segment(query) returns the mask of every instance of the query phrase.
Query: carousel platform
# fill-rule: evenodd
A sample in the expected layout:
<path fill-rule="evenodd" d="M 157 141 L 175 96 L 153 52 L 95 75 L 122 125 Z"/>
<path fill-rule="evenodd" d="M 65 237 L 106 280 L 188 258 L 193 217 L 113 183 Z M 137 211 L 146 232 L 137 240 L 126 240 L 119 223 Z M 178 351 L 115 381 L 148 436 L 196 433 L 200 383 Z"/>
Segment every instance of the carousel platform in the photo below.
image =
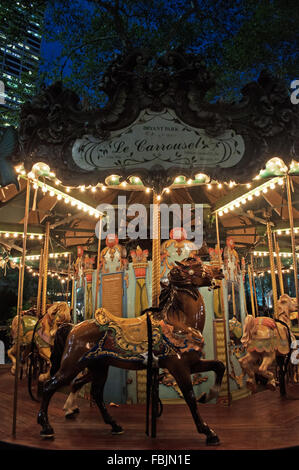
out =
<path fill-rule="evenodd" d="M 187 405 L 165 404 L 163 415 L 158 419 L 157 438 L 150 438 L 145 435 L 145 405 L 121 405 L 117 407 L 111 407 L 110 412 L 125 429 L 125 434 L 113 436 L 110 432 L 110 427 L 104 424 L 97 408 L 86 400 L 80 399 L 81 413 L 73 420 L 65 420 L 62 408 L 66 395 L 60 392 L 53 396 L 49 410 L 49 418 L 56 432 L 54 440 L 44 440 L 39 437 L 40 427 L 36 422 L 39 404 L 31 400 L 28 394 L 26 380 L 19 381 L 17 425 L 16 437 L 12 437 L 12 424 L 14 379 L 7 367 L 1 367 L 0 372 L 0 449 L 15 450 L 97 450 L 120 450 L 208 450 L 262 450 L 299 448 L 299 410 L 298 401 L 281 399 L 278 392 L 265 391 L 234 402 L 230 406 L 207 404 L 199 406 L 201 415 L 217 433 L 222 441 L 219 447 L 206 447 L 204 436 L 197 434 Z M 292 395 L 299 398 L 299 385 L 292 388 Z"/>

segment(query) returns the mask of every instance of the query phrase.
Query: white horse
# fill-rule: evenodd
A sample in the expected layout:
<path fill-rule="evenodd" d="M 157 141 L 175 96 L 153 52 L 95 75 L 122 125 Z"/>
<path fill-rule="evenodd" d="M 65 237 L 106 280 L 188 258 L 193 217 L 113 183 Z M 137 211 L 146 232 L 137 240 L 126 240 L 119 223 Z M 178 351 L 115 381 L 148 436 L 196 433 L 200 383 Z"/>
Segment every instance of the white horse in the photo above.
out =
<path fill-rule="evenodd" d="M 276 359 L 280 369 L 280 379 L 283 379 L 283 385 L 281 381 L 281 392 L 285 395 L 283 366 L 285 358 L 290 352 L 290 345 L 296 339 L 290 330 L 291 324 L 290 318 L 292 312 L 297 311 L 298 307 L 296 300 L 291 298 L 286 293 L 279 298 L 277 312 L 274 319 L 267 317 L 254 317 L 250 315 L 246 317 L 243 334 L 241 341 L 246 349 L 246 355 L 239 360 L 242 369 L 248 376 L 247 383 L 247 387 L 254 392 L 256 392 L 256 385 L 255 374 L 259 374 L 267 379 L 267 387 L 272 390 L 276 390 L 276 382 L 273 372 L 269 369 Z"/>

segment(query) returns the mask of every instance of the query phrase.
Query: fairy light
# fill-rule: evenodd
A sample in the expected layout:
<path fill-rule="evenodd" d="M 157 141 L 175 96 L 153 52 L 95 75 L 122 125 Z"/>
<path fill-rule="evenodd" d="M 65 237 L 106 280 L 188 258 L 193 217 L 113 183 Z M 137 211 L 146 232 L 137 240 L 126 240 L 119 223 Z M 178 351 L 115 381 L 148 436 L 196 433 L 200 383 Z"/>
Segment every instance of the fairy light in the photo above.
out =
<path fill-rule="evenodd" d="M 243 195 L 238 197 L 233 201 L 229 202 L 226 204 L 216 209 L 216 212 L 228 213 L 224 209 L 232 210 L 236 208 L 240 207 L 240 204 L 246 204 L 247 201 L 252 201 L 254 197 L 257 197 L 268 192 L 268 188 L 275 189 L 276 183 L 280 184 L 281 177 L 275 177 L 267 181 L 252 189 Z M 248 190 L 253 186 L 249 183 L 245 185 Z M 219 189 L 219 183 L 218 186 Z"/>
<path fill-rule="evenodd" d="M 35 184 L 42 189 L 44 193 L 49 191 L 50 196 L 56 196 L 58 200 L 63 200 L 67 204 L 71 203 L 73 207 L 77 206 L 79 209 L 83 209 L 85 213 L 89 211 L 90 215 L 94 216 L 98 218 L 103 215 L 103 213 L 93 208 L 87 204 L 71 196 L 66 194 L 58 189 L 38 180 L 35 180 Z M 70 187 L 67 187 L 65 192 L 70 193 Z M 93 188 L 95 192 L 97 188 Z"/>
<path fill-rule="evenodd" d="M 25 234 L 23 232 L 9 231 L 0 230 L 0 236 L 4 236 L 6 238 L 17 238 L 19 235 L 22 236 Z M 35 233 L 27 233 L 27 235 L 30 239 L 34 239 L 36 237 L 40 239 L 43 237 L 43 234 Z"/>

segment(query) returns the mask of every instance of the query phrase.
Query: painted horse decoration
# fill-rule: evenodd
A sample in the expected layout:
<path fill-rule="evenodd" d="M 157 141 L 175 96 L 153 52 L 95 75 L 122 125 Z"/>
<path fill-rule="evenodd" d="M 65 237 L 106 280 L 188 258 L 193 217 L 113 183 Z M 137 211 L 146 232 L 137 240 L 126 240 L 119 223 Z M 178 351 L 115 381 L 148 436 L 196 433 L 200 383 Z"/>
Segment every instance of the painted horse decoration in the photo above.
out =
<path fill-rule="evenodd" d="M 266 387 L 272 390 L 276 390 L 276 381 L 273 372 L 269 369 L 276 359 L 279 369 L 279 377 L 280 391 L 281 395 L 286 395 L 285 384 L 285 375 L 287 366 L 291 351 L 291 345 L 295 338 L 290 329 L 291 324 L 290 319 L 291 313 L 296 311 L 298 307 L 295 299 L 293 299 L 286 294 L 282 294 L 279 299 L 277 313 L 274 319 L 269 317 L 255 317 L 248 315 L 245 321 L 243 335 L 241 341 L 246 350 L 246 355 L 239 360 L 241 367 L 248 377 L 247 382 L 247 387 L 255 393 L 257 389 L 256 384 L 256 374 L 258 374 L 267 380 Z"/>
<path fill-rule="evenodd" d="M 23 351 L 22 360 L 24 363 L 28 357 L 33 341 L 37 349 L 40 357 L 45 360 L 47 367 L 47 372 L 39 375 L 39 381 L 42 382 L 50 378 L 50 364 L 51 349 L 53 345 L 56 332 L 58 327 L 63 323 L 69 323 L 71 319 L 69 305 L 65 302 L 56 302 L 48 308 L 46 313 L 42 318 L 38 319 L 35 309 L 21 312 L 20 337 L 20 346 Z M 8 351 L 8 356 L 12 362 L 11 373 L 15 375 L 16 365 L 16 346 L 17 334 L 18 316 L 15 316 L 12 321 L 11 329 L 11 333 L 13 340 L 13 345 Z"/>
<path fill-rule="evenodd" d="M 46 438 L 54 436 L 54 431 L 48 420 L 48 408 L 51 397 L 60 387 L 73 383 L 72 393 L 88 381 L 92 380 L 91 393 L 102 414 L 104 422 L 111 425 L 113 434 L 121 434 L 123 430 L 108 413 L 103 401 L 103 391 L 110 366 L 133 370 L 147 369 L 149 341 L 147 335 L 147 324 L 149 319 L 152 331 L 152 357 L 159 368 L 166 368 L 174 377 L 189 407 L 198 432 L 206 435 L 206 445 L 219 445 L 219 439 L 215 432 L 202 420 L 197 409 L 197 404 L 192 385 L 191 374 L 213 370 L 216 375 L 215 385 L 211 390 L 208 399 L 216 397 L 220 389 L 225 368 L 222 362 L 215 360 L 205 360 L 201 358 L 204 341 L 201 333 L 204 327 L 205 317 L 204 303 L 198 287 L 214 285 L 216 279 L 222 279 L 223 275 L 220 269 L 204 265 L 199 260 L 188 258 L 171 270 L 168 276 L 169 284 L 163 288 L 160 297 L 160 308 L 146 309 L 151 312 L 136 318 L 123 318 L 115 317 L 103 308 L 96 310 L 94 319 L 86 320 L 68 329 L 66 326 L 58 330 L 53 348 L 51 378 L 44 386 L 40 411 L 38 415 L 38 422 L 42 427 L 41 436 Z M 88 374 L 76 380 L 77 374 L 88 369 Z M 63 341 L 60 332 L 65 336 Z"/>

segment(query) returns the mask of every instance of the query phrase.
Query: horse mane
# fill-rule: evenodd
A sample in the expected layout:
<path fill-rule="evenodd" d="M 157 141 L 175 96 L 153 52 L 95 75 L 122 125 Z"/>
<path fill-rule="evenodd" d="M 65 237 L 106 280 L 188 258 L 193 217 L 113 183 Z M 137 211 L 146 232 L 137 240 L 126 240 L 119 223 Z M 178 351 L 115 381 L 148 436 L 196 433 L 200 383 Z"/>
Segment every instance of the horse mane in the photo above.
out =
<path fill-rule="evenodd" d="M 199 292 L 197 287 L 192 284 L 191 276 L 186 269 L 179 265 L 172 268 L 168 275 L 169 284 L 160 282 L 161 288 L 161 292 L 159 298 L 159 307 L 145 309 L 142 313 L 151 312 L 155 319 L 167 319 L 170 310 L 180 319 L 180 313 L 183 309 L 181 298 L 182 294 L 187 294 L 195 300 L 199 299 Z M 186 267 L 192 267 L 192 263 L 197 266 L 201 264 L 201 263 L 193 258 L 188 258 L 183 262 L 186 263 Z"/>

